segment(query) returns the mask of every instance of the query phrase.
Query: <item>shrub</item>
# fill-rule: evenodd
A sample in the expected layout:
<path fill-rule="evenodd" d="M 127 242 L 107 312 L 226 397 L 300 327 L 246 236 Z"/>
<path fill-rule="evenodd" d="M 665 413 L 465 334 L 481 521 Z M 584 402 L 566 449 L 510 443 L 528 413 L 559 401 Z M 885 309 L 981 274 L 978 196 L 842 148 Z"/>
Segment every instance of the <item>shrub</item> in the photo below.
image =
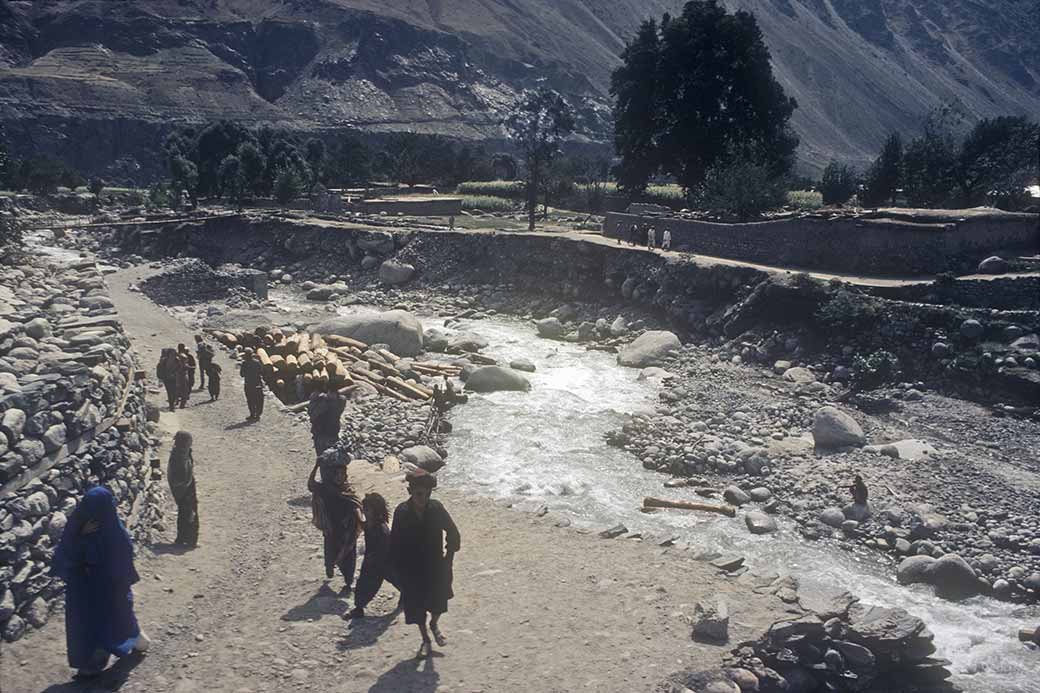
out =
<path fill-rule="evenodd" d="M 462 195 L 462 208 L 467 209 L 492 212 L 509 212 L 515 210 L 515 205 L 512 201 L 499 197 L 487 195 Z"/>
<path fill-rule="evenodd" d="M 833 334 L 847 334 L 872 327 L 881 314 L 881 304 L 874 298 L 854 293 L 844 287 L 840 287 L 832 294 L 831 298 L 816 311 L 815 317 L 827 331 Z"/>
<path fill-rule="evenodd" d="M 858 390 L 871 389 L 881 386 L 898 378 L 900 374 L 900 366 L 898 358 L 890 352 L 883 350 L 872 352 L 867 358 L 857 355 L 853 358 L 854 388 Z"/>
<path fill-rule="evenodd" d="M 854 168 L 831 161 L 823 172 L 820 188 L 822 195 L 822 199 L 825 204 L 844 204 L 856 193 L 858 182 L 858 175 Z"/>
<path fill-rule="evenodd" d="M 787 201 L 788 205 L 797 209 L 810 211 L 820 209 L 823 205 L 823 197 L 821 192 L 810 190 L 795 190 L 787 192 Z"/>
<path fill-rule="evenodd" d="M 771 174 L 767 166 L 760 162 L 751 152 L 740 152 L 734 154 L 727 163 L 714 166 L 707 171 L 704 181 L 694 192 L 692 198 L 700 208 L 734 217 L 743 222 L 757 216 L 766 211 L 781 207 L 787 201 L 783 181 Z"/>

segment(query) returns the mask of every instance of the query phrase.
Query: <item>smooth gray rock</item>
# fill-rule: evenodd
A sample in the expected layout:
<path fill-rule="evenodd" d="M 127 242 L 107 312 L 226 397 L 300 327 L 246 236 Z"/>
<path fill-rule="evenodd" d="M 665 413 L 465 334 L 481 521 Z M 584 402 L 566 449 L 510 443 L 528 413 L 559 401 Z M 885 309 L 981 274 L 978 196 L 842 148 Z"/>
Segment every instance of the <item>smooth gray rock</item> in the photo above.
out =
<path fill-rule="evenodd" d="M 745 521 L 747 528 L 752 534 L 757 535 L 771 534 L 777 531 L 778 527 L 774 518 L 762 511 L 754 510 L 745 513 Z"/>
<path fill-rule="evenodd" d="M 751 501 L 751 497 L 739 487 L 733 485 L 726 488 L 723 493 L 724 500 L 728 503 L 739 507 L 746 504 Z"/>
<path fill-rule="evenodd" d="M 481 335 L 471 332 L 460 332 L 448 337 L 447 351 L 454 353 L 463 352 L 478 352 L 489 345 L 489 341 Z"/>
<path fill-rule="evenodd" d="M 864 445 L 866 441 L 865 434 L 857 422 L 849 415 L 834 407 L 826 406 L 818 410 L 814 416 L 812 433 L 816 447 L 822 449 L 837 449 L 847 447 L 859 447 Z"/>
<path fill-rule="evenodd" d="M 423 332 L 424 347 L 428 351 L 440 353 L 446 351 L 449 343 L 449 339 L 446 333 L 437 328 L 431 328 Z"/>
<path fill-rule="evenodd" d="M 828 508 L 821 512 L 818 519 L 822 523 L 835 528 L 839 528 L 846 519 L 841 508 Z"/>
<path fill-rule="evenodd" d="M 535 325 L 539 335 L 544 338 L 555 339 L 562 337 L 567 332 L 567 328 L 563 325 L 559 319 L 555 317 L 549 317 L 544 319 L 535 321 Z"/>
<path fill-rule="evenodd" d="M 938 596 L 953 600 L 963 599 L 979 594 L 981 586 L 978 577 L 975 572 L 965 560 L 958 555 L 950 553 L 939 558 L 927 570 L 929 581 L 934 587 Z"/>
<path fill-rule="evenodd" d="M 1007 273 L 1010 268 L 1009 263 L 1004 259 L 998 256 L 990 256 L 978 264 L 977 273 L 982 274 L 992 274 L 994 275 Z"/>
<path fill-rule="evenodd" d="M 649 331 L 639 336 L 636 340 L 622 348 L 617 358 L 619 364 L 626 367 L 643 368 L 659 365 L 660 361 L 680 348 L 681 344 L 678 338 L 674 333 L 666 331 Z"/>
<path fill-rule="evenodd" d="M 929 582 L 928 575 L 932 565 L 937 561 L 930 556 L 909 556 L 899 563 L 896 570 L 896 574 L 898 582 L 904 585 Z"/>
<path fill-rule="evenodd" d="M 536 371 L 536 367 L 534 363 L 525 359 L 520 359 L 509 362 L 510 368 L 519 371 L 532 373 Z"/>
<path fill-rule="evenodd" d="M 26 507 L 29 517 L 41 517 L 45 515 L 49 512 L 51 505 L 48 497 L 43 491 L 38 491 L 31 494 L 25 498 Z"/>
<path fill-rule="evenodd" d="M 393 310 L 379 313 L 366 313 L 334 318 L 315 326 L 314 331 L 323 335 L 336 335 L 356 339 L 369 344 L 383 343 L 388 345 L 392 352 L 401 357 L 416 356 L 422 352 L 423 344 L 423 327 L 413 314 L 400 310 Z"/>
<path fill-rule="evenodd" d="M 380 282 L 386 285 L 395 286 L 407 283 L 415 276 L 416 270 L 414 266 L 394 259 L 385 260 L 380 266 L 379 273 L 379 278 Z"/>
<path fill-rule="evenodd" d="M 46 451 L 50 453 L 55 451 L 62 447 L 67 441 L 67 429 L 64 423 L 51 425 L 44 433 L 41 438 L 45 446 Z"/>
<path fill-rule="evenodd" d="M 21 437 L 27 422 L 27 416 L 25 412 L 20 409 L 12 408 L 5 411 L 0 422 L 0 431 L 5 435 L 12 446 L 16 444 Z"/>
<path fill-rule="evenodd" d="M 726 643 L 729 638 L 728 626 L 729 622 L 728 606 L 726 602 L 721 599 L 700 601 L 695 604 L 692 620 L 692 635 L 694 639 L 711 641 L 717 643 Z"/>
<path fill-rule="evenodd" d="M 783 374 L 783 379 L 796 384 L 806 384 L 816 382 L 816 376 L 810 371 L 803 367 L 794 367 L 786 370 Z"/>
<path fill-rule="evenodd" d="M 28 336 L 36 340 L 41 340 L 51 336 L 52 330 L 50 323 L 46 318 L 40 317 L 29 321 L 25 326 L 25 331 Z"/>
<path fill-rule="evenodd" d="M 511 391 L 528 391 L 531 387 L 530 382 L 518 372 L 498 366 L 484 366 L 476 369 L 471 373 L 466 381 L 466 389 L 476 392 Z"/>
<path fill-rule="evenodd" d="M 970 340 L 977 340 L 984 334 L 984 327 L 978 320 L 972 319 L 963 321 L 959 329 L 961 336 Z"/>
<path fill-rule="evenodd" d="M 610 325 L 609 329 L 611 337 L 619 337 L 628 333 L 627 323 L 622 316 L 618 316 Z"/>

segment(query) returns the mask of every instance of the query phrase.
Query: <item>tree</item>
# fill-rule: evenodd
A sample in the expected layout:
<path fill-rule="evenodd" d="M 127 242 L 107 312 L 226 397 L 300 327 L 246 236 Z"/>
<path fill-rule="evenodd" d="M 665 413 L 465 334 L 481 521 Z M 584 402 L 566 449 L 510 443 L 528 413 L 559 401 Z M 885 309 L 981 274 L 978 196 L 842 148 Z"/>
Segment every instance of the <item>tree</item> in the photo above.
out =
<path fill-rule="evenodd" d="M 822 195 L 824 204 L 836 204 L 841 205 L 845 203 L 856 193 L 858 185 L 858 177 L 855 169 L 832 160 L 824 170 L 821 180 L 820 191 Z"/>
<path fill-rule="evenodd" d="M 509 135 L 521 152 L 526 166 L 525 194 L 530 232 L 534 230 L 537 198 L 547 167 L 558 154 L 563 140 L 573 131 L 574 121 L 569 107 L 559 93 L 543 88 L 533 92 L 528 92 L 514 108 L 506 119 L 504 124 Z"/>
<path fill-rule="evenodd" d="M 958 132 L 965 117 L 953 106 L 946 105 L 932 112 L 926 120 L 923 134 L 909 143 L 905 149 L 903 159 L 903 178 L 906 195 L 912 205 L 922 207 L 938 207 L 946 205 L 951 201 L 951 192 L 955 186 L 955 171 L 959 136 Z"/>
<path fill-rule="evenodd" d="M 233 121 L 222 120 L 209 124 L 200 131 L 196 139 L 194 150 L 198 176 L 197 196 L 221 195 L 219 168 L 226 157 L 235 154 L 241 143 L 248 141 L 255 141 L 255 137 L 245 126 Z"/>
<path fill-rule="evenodd" d="M 246 187 L 242 164 L 237 156 L 229 155 L 222 161 L 219 169 L 220 185 L 225 197 L 239 209 L 241 209 Z"/>
<path fill-rule="evenodd" d="M 308 164 L 310 171 L 310 176 L 308 188 L 312 191 L 323 178 L 326 159 L 326 147 L 324 142 L 316 138 L 311 138 L 305 144 L 305 158 Z"/>
<path fill-rule="evenodd" d="M 656 22 L 651 19 L 643 22 L 633 40 L 626 45 L 621 55 L 622 63 L 612 74 L 610 92 L 615 99 L 614 112 L 615 129 L 614 136 L 615 148 L 621 159 L 615 170 L 618 188 L 632 200 L 644 194 L 651 178 L 659 167 L 660 160 L 655 138 L 657 131 L 657 74 L 660 58 L 660 40 Z"/>
<path fill-rule="evenodd" d="M 635 41 L 627 46 L 611 87 L 618 99 L 615 111 L 615 138 L 622 161 L 618 170 L 627 187 L 638 189 L 655 162 L 689 191 L 701 184 L 708 170 L 727 158 L 730 147 L 748 145 L 774 179 L 790 171 L 798 141 L 788 123 L 797 105 L 794 99 L 787 96 L 772 72 L 769 53 L 754 15 L 743 10 L 731 14 L 715 0 L 695 0 L 686 3 L 679 17 L 665 17 L 657 28 L 657 67 L 650 73 L 654 50 L 652 25 L 644 24 Z"/>
<path fill-rule="evenodd" d="M 96 200 L 100 201 L 100 196 L 104 189 L 104 181 L 98 177 L 94 177 L 89 182 L 88 186 L 90 191 L 94 196 Z"/>
<path fill-rule="evenodd" d="M 983 204 L 993 197 L 1005 197 L 1021 195 L 1026 186 L 1037 174 L 1038 157 L 1040 153 L 1040 126 L 1023 117 L 1002 116 L 980 120 L 964 139 L 954 164 L 952 177 L 957 187 L 957 200 L 960 206 L 974 206 Z"/>
<path fill-rule="evenodd" d="M 902 138 L 898 132 L 893 132 L 889 136 L 884 145 L 881 152 L 866 174 L 864 186 L 864 203 L 869 206 L 876 206 L 887 202 L 892 205 L 895 200 L 895 196 L 901 182 L 901 172 L 903 160 L 903 149 Z"/>
<path fill-rule="evenodd" d="M 344 135 L 337 140 L 332 148 L 326 167 L 327 182 L 345 186 L 363 183 L 367 181 L 371 175 L 372 161 L 372 154 L 369 148 L 357 137 L 350 135 Z"/>
<path fill-rule="evenodd" d="M 240 172 L 243 188 L 243 194 L 258 195 L 262 193 L 265 164 L 264 158 L 258 146 L 252 142 L 243 142 L 237 149 L 236 156 L 240 164 Z"/>
<path fill-rule="evenodd" d="M 61 163 L 46 157 L 34 157 L 22 161 L 20 165 L 19 177 L 21 182 L 20 186 L 31 192 L 42 195 L 47 195 L 55 193 L 65 174 L 65 168 Z"/>
<path fill-rule="evenodd" d="M 286 206 L 298 197 L 305 184 L 305 179 L 296 167 L 287 167 L 279 170 L 275 176 L 274 187 L 273 191 L 276 199 L 282 206 Z"/>
<path fill-rule="evenodd" d="M 171 193 L 174 198 L 175 205 L 179 206 L 182 195 L 186 192 L 191 202 L 192 207 L 197 206 L 197 196 L 198 170 L 194 163 L 182 154 L 178 153 L 168 161 L 171 179 Z"/>
<path fill-rule="evenodd" d="M 507 153 L 498 153 L 493 156 L 491 162 L 493 179 L 512 181 L 516 179 L 518 174 L 518 166 L 516 158 Z"/>
<path fill-rule="evenodd" d="M 786 187 L 782 179 L 776 177 L 763 160 L 762 154 L 753 150 L 751 146 L 731 147 L 724 159 L 716 162 L 706 173 L 703 180 L 693 191 L 691 197 L 694 204 L 700 208 L 736 218 L 744 223 L 763 212 L 783 206 L 786 201 Z"/>

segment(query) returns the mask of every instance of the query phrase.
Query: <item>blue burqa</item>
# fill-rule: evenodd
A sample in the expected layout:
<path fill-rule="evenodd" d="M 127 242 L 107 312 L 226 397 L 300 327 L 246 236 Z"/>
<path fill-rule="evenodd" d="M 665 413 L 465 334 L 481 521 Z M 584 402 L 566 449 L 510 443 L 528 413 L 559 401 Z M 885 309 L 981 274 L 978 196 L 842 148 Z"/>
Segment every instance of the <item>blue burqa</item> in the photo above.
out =
<path fill-rule="evenodd" d="M 96 487 L 88 492 L 71 515 L 53 557 L 52 573 L 66 581 L 65 608 L 68 661 L 73 668 L 86 669 L 96 668 L 98 651 L 122 657 L 131 653 L 140 632 L 134 613 L 131 586 L 139 580 L 133 561 L 133 548 L 130 536 L 117 514 L 115 497 L 105 487 Z M 99 524 L 95 532 L 83 534 L 84 526 L 92 520 Z"/>

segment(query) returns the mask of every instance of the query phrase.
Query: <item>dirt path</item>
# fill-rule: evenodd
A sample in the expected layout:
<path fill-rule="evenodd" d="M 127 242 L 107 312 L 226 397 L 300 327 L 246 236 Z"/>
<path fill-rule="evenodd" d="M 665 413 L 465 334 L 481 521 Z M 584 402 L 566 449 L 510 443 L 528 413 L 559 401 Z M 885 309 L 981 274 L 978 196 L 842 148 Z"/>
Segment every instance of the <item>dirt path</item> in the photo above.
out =
<path fill-rule="evenodd" d="M 340 618 L 349 603 L 336 594 L 342 582 L 324 583 L 319 535 L 311 526 L 305 482 L 312 460 L 308 430 L 269 401 L 261 424 L 244 425 L 245 406 L 234 365 L 221 353 L 225 376 L 223 399 L 211 404 L 197 394 L 187 409 L 161 419 L 167 446 L 172 432 L 183 427 L 194 434 L 202 529 L 200 547 L 185 554 L 166 543 L 139 551 L 140 584 L 135 587 L 139 619 L 155 642 L 149 655 L 138 662 L 126 662 L 91 687 L 68 683 L 62 616 L 56 613 L 47 627 L 4 649 L 0 682 L 3 693 L 34 691 L 325 691 L 647 691 L 675 669 L 716 666 L 728 648 L 693 643 L 683 617 L 697 599 L 722 595 L 730 604 L 732 641 L 753 637 L 784 613 L 777 598 L 755 594 L 745 580 L 727 579 L 686 551 L 635 540 L 607 540 L 558 526 L 552 514 L 539 519 L 446 488 L 437 492 L 458 523 L 464 541 L 455 565 L 456 597 L 442 623 L 451 642 L 442 655 L 419 664 L 412 658 L 419 642 L 416 630 L 391 612 L 397 596 L 387 586 L 372 604 L 364 622 L 347 623 Z M 144 272 L 128 270 L 109 277 L 114 302 L 146 368 L 154 363 L 161 347 L 190 340 L 185 325 L 126 287 Z M 358 491 L 379 490 L 394 504 L 404 498 L 402 482 L 368 465 L 352 464 L 349 472 Z M 168 513 L 166 539 L 172 539 L 173 512 Z"/>

